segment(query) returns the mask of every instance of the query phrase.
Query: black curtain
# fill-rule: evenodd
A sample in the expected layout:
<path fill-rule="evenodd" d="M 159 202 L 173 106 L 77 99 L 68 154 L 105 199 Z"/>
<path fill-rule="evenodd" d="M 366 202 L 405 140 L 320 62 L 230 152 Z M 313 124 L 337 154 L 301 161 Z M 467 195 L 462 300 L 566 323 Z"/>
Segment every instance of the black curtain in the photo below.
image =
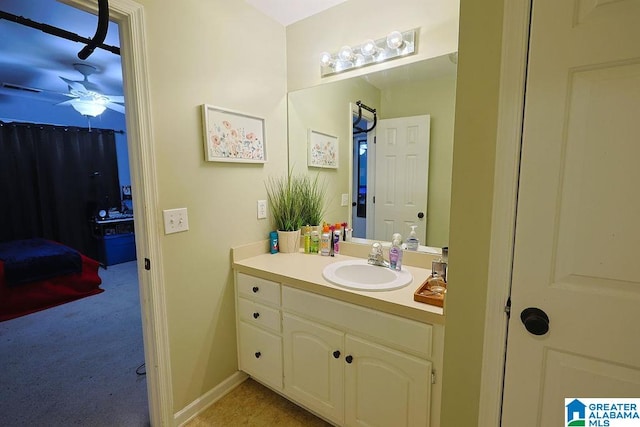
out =
<path fill-rule="evenodd" d="M 25 123 L 5 123 L 0 121 L 0 241 L 38 237 L 54 240 L 70 246 L 91 257 L 97 257 L 97 247 L 92 233 L 91 220 L 98 210 L 121 206 L 114 130 L 93 129 Z"/>

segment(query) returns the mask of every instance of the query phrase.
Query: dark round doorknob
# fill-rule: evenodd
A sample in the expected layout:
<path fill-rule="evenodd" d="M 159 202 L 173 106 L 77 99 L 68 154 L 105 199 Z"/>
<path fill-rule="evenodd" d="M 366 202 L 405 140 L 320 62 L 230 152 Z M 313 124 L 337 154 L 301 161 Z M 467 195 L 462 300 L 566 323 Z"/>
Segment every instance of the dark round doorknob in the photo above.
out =
<path fill-rule="evenodd" d="M 549 329 L 549 318 L 546 313 L 542 310 L 538 308 L 534 307 L 529 307 L 522 311 L 520 316 L 521 320 L 528 332 L 535 335 L 543 335 L 547 333 Z"/>
<path fill-rule="evenodd" d="M 424 213 L 422 212 L 418 212 L 417 217 L 420 219 L 424 218 Z"/>
<path fill-rule="evenodd" d="M 260 358 L 261 356 L 261 352 L 256 352 L 255 355 L 256 358 Z"/>
<path fill-rule="evenodd" d="M 333 352 L 333 357 L 337 359 L 338 358 L 339 358 L 341 353 L 339 352 L 341 351 L 337 350 Z"/>
<path fill-rule="evenodd" d="M 253 318 L 256 319 L 260 316 L 259 312 L 254 312 L 253 314 Z"/>
<path fill-rule="evenodd" d="M 345 361 L 350 364 L 352 363 L 353 359 L 354 358 L 350 355 L 349 355 L 345 357 Z"/>

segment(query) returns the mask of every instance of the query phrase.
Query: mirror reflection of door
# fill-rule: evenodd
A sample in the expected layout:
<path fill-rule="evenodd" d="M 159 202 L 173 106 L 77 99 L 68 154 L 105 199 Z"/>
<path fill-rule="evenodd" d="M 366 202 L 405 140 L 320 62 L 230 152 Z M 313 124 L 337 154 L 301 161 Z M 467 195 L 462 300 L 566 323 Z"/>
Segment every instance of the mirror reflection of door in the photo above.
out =
<path fill-rule="evenodd" d="M 352 205 L 352 213 L 353 237 L 366 238 L 367 196 L 367 156 L 368 150 L 367 137 L 361 134 L 354 136 L 354 141 L 353 145 L 354 151 L 353 179 L 354 187 L 352 190 L 355 196 Z"/>
<path fill-rule="evenodd" d="M 375 201 L 374 208 L 375 214 L 373 239 L 386 241 L 390 241 L 394 233 L 400 233 L 404 239 L 408 236 L 411 225 L 417 225 L 416 233 L 420 243 L 424 245 L 426 240 L 428 177 L 430 134 L 430 115 L 416 116 L 379 120 L 376 131 L 375 190 Z"/>

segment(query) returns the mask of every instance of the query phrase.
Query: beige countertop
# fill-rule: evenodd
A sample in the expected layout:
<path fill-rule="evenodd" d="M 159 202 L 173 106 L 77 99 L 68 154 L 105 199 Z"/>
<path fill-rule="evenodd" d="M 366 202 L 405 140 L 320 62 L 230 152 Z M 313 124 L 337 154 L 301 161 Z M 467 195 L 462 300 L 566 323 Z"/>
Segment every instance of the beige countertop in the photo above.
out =
<path fill-rule="evenodd" d="M 444 324 L 444 317 L 443 308 L 419 302 L 414 301 L 413 297 L 415 292 L 431 273 L 431 269 L 403 265 L 403 269 L 407 270 L 413 274 L 413 281 L 408 285 L 400 289 L 389 291 L 359 291 L 334 285 L 325 280 L 322 274 L 324 267 L 331 263 L 351 259 L 363 259 L 341 254 L 331 257 L 314 254 L 296 253 L 263 253 L 264 243 L 260 242 L 256 244 L 232 249 L 233 267 L 236 271 L 260 277 L 293 287 L 384 312 L 427 323 Z"/>

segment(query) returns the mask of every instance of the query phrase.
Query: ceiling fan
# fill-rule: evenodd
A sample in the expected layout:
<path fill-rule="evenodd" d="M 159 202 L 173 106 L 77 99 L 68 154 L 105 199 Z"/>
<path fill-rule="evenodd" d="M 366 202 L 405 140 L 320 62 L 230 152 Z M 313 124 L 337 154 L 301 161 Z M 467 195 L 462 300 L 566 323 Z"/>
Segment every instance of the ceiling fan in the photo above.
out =
<path fill-rule="evenodd" d="M 78 63 L 74 63 L 73 66 L 85 78 L 81 81 L 75 81 L 59 76 L 68 86 L 68 92 L 62 95 L 72 98 L 55 105 L 70 105 L 81 114 L 87 116 L 95 117 L 103 113 L 107 108 L 120 113 L 125 113 L 124 101 L 124 96 L 110 95 L 106 95 L 101 93 L 96 85 L 88 80 L 88 76 L 96 72 L 97 68 L 89 64 Z"/>
<path fill-rule="evenodd" d="M 110 95 L 102 94 L 97 85 L 88 80 L 88 76 L 96 72 L 97 68 L 89 64 L 76 63 L 72 66 L 84 76 L 83 80 L 76 81 L 58 75 L 67 85 L 68 91 L 64 92 L 54 91 L 25 86 L 18 84 L 3 82 L 0 85 L 0 94 L 8 94 L 10 90 L 13 94 L 31 97 L 38 94 L 36 99 L 53 101 L 57 105 L 70 105 L 81 114 L 90 117 L 95 117 L 101 114 L 108 108 L 112 110 L 123 114 L 125 113 L 124 96 Z M 59 102 L 61 97 L 70 98 L 65 101 Z"/>

